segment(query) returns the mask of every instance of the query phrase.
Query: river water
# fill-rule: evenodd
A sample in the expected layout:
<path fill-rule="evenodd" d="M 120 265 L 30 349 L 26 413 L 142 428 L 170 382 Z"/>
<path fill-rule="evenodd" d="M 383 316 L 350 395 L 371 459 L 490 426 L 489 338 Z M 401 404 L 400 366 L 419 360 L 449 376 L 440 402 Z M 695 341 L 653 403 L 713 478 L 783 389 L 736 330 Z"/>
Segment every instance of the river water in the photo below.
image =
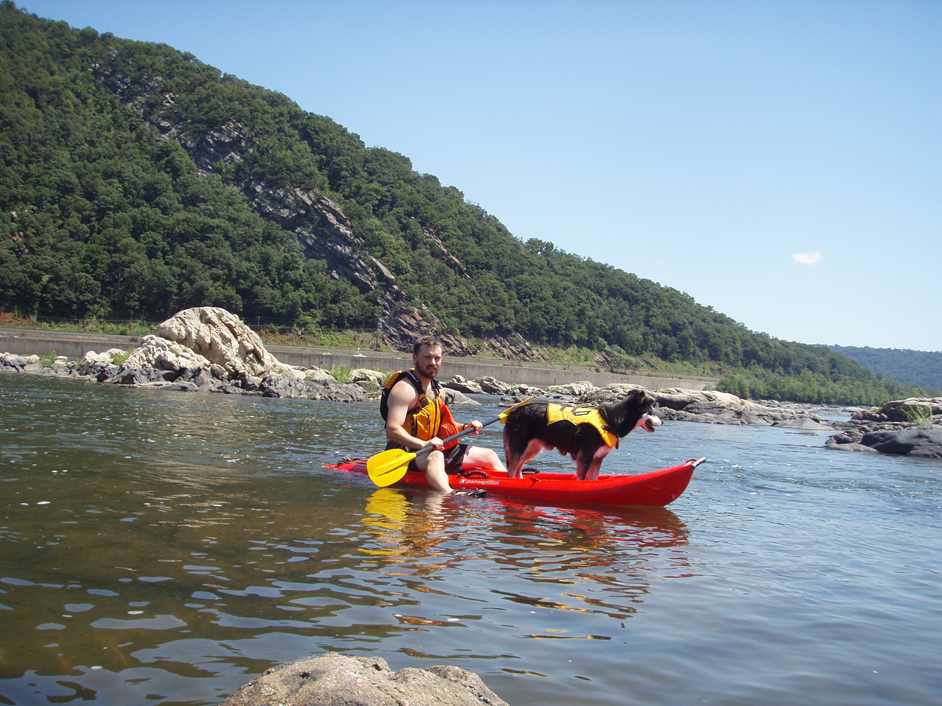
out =
<path fill-rule="evenodd" d="M 605 512 L 530 507 L 490 497 L 432 499 L 428 494 L 374 488 L 367 479 L 323 470 L 322 463 L 380 449 L 376 403 L 348 404 L 147 391 L 3 374 L 0 390 L 0 704 L 214 704 L 270 665 L 328 651 L 384 657 L 393 668 L 451 663 L 479 673 L 491 688 L 512 704 L 937 704 L 942 702 L 942 467 L 938 463 L 828 451 L 823 436 L 772 429 L 668 422 L 654 434 L 633 433 L 605 462 L 608 473 L 635 473 L 706 455 L 686 493 L 667 509 Z M 541 467 L 566 468 L 558 454 L 543 454 Z M 499 448 L 499 431 L 487 430 L 479 443 Z M 491 417 L 498 407 L 490 400 L 474 416 Z"/>

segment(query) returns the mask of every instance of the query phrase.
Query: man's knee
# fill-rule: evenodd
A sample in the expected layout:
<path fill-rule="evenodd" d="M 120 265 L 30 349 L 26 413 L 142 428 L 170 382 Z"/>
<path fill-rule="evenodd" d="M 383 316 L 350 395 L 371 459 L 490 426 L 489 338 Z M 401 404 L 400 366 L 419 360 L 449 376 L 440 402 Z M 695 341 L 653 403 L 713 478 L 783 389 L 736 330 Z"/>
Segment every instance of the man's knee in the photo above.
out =
<path fill-rule="evenodd" d="M 497 453 L 491 449 L 485 449 L 485 456 L 484 461 L 489 464 L 493 465 L 497 462 L 499 462 L 499 458 Z"/>

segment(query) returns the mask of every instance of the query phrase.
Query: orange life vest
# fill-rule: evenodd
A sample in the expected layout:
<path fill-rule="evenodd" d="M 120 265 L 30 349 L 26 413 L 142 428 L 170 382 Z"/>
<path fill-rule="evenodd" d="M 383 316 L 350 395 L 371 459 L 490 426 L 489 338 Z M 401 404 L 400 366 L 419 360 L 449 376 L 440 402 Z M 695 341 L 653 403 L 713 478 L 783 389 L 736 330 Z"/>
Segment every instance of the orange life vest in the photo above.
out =
<path fill-rule="evenodd" d="M 424 441 L 437 437 L 445 438 L 459 432 L 461 428 L 454 419 L 441 393 L 441 386 L 435 378 L 431 382 L 433 397 L 428 396 L 415 370 L 393 372 L 385 379 L 380 404 L 381 415 L 385 421 L 388 413 L 388 397 L 392 389 L 399 381 L 404 379 L 410 383 L 416 391 L 417 397 L 406 416 L 404 427 L 408 433 Z M 458 440 L 446 445 L 446 449 L 457 445 Z"/>

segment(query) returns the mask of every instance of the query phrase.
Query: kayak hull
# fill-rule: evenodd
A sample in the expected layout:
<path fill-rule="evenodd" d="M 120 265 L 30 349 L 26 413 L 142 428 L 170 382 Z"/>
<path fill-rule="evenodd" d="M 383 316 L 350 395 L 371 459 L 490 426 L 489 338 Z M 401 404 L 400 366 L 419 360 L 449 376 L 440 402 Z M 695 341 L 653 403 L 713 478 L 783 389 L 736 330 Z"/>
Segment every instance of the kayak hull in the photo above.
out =
<path fill-rule="evenodd" d="M 676 466 L 633 476 L 605 475 L 590 481 L 579 481 L 574 474 L 560 473 L 527 473 L 521 478 L 511 478 L 504 472 L 485 467 L 467 469 L 460 475 L 449 475 L 449 481 L 453 489 L 480 490 L 531 504 L 571 507 L 665 506 L 677 499 L 687 488 L 694 470 L 704 459 L 689 459 Z M 358 474 L 367 475 L 366 459 L 354 459 L 335 464 L 324 465 L 327 469 Z M 428 489 L 428 483 L 424 472 L 410 470 L 397 485 Z"/>

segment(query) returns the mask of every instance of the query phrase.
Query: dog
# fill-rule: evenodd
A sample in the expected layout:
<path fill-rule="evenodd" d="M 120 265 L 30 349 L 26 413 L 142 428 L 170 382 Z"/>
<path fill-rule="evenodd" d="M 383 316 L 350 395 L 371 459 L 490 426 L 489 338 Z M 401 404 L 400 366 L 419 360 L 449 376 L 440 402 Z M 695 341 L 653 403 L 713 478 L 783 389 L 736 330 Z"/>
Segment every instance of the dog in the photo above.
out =
<path fill-rule="evenodd" d="M 614 404 L 596 407 L 566 406 L 549 403 L 531 403 L 513 410 L 507 417 L 503 434 L 505 461 L 510 477 L 520 477 L 525 464 L 544 450 L 556 448 L 562 455 L 570 455 L 576 463 L 576 475 L 581 480 L 597 480 L 603 460 L 613 448 L 617 448 L 619 440 L 638 427 L 650 433 L 662 422 L 652 411 L 657 400 L 646 391 L 637 389 L 630 391 L 624 399 Z"/>

